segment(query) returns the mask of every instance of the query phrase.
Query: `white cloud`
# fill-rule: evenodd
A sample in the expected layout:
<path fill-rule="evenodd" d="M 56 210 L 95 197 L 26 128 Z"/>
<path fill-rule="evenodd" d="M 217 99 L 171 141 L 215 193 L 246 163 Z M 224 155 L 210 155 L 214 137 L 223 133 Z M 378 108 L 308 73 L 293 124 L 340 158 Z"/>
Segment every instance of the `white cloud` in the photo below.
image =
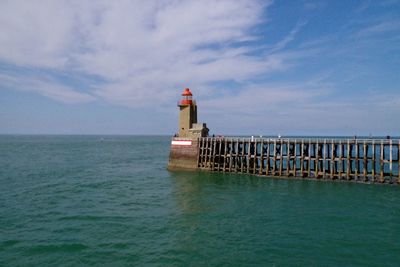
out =
<path fill-rule="evenodd" d="M 279 42 L 272 48 L 270 52 L 275 52 L 284 49 L 290 42 L 294 40 L 296 35 L 301 29 L 303 27 L 307 24 L 305 21 L 300 21 L 302 22 L 298 22 L 296 26 L 290 31 L 288 35 Z"/>
<path fill-rule="evenodd" d="M 0 6 L 0 60 L 8 64 L 61 72 L 66 71 L 97 76 L 106 81 L 105 85 L 94 88 L 90 93 L 111 102 L 135 107 L 140 105 L 150 90 L 158 95 L 154 97 L 160 101 L 170 101 L 164 97 L 174 97 L 168 91 L 193 84 L 204 85 L 210 82 L 229 80 L 243 81 L 258 75 L 286 68 L 286 62 L 278 54 L 267 56 L 249 56 L 253 49 L 246 41 L 252 40 L 256 37 L 248 33 L 250 29 L 262 22 L 263 16 L 271 1 L 244 0 L 234 1 L 224 0 L 186 1 L 180 0 L 158 1 L 43 1 L 1 1 Z M 35 91 L 49 97 L 49 91 L 38 88 Z M 53 87 L 62 91 L 65 86 L 56 82 Z M 66 98 L 75 96 L 65 93 Z"/>
<path fill-rule="evenodd" d="M 73 35 L 74 31 L 73 26 L 73 21 L 74 17 L 71 9 L 65 2 L 47 1 L 2 1 L 0 4 L 0 58 L 14 64 L 41 67 L 62 67 L 67 63 L 69 51 L 73 45 L 74 40 Z"/>
<path fill-rule="evenodd" d="M 70 104 L 83 103 L 94 101 L 97 98 L 87 93 L 79 92 L 68 86 L 63 85 L 56 81 L 51 77 L 47 75 L 42 75 L 39 77 L 35 76 L 25 73 L 23 75 L 8 73 L 0 73 L 0 79 L 2 87 L 14 89 L 22 91 L 35 92 L 47 97 L 61 102 Z"/>
<path fill-rule="evenodd" d="M 380 23 L 370 26 L 367 27 L 361 30 L 357 33 L 357 37 L 364 37 L 391 32 L 398 32 L 400 29 L 400 20 L 392 20 L 390 21 L 380 22 Z"/>

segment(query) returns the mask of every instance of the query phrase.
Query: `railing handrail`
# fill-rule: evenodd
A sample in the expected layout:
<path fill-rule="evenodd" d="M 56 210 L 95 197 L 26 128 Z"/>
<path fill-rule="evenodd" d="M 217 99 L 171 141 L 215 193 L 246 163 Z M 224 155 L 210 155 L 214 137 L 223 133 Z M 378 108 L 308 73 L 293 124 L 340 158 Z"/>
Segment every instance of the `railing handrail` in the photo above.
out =
<path fill-rule="evenodd" d="M 348 143 L 346 142 L 355 143 L 371 142 L 377 143 L 381 143 L 400 142 L 400 138 L 396 137 L 388 139 L 386 138 L 378 138 L 380 137 L 372 138 L 339 138 L 335 137 L 329 138 L 304 137 L 298 138 L 300 137 L 287 137 L 283 138 L 273 137 L 230 137 L 232 136 L 224 137 L 220 137 L 216 136 L 214 137 L 201 137 L 204 139 L 209 138 L 207 139 L 224 140 L 243 140 L 253 142 L 258 142 L 263 140 L 266 141 L 276 141 L 283 142 L 288 141 L 319 142 L 335 142 Z"/>

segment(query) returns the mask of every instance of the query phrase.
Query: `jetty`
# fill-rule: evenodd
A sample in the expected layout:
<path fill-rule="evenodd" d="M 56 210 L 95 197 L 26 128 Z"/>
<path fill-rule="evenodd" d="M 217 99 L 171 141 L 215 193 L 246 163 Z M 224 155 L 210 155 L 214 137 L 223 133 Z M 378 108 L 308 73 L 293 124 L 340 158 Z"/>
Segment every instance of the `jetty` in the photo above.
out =
<path fill-rule="evenodd" d="M 251 174 L 272 177 L 348 181 L 370 183 L 379 183 L 400 184 L 400 139 L 384 138 L 371 138 L 367 139 L 349 138 L 299 138 L 211 137 L 207 136 L 209 131 L 205 123 L 197 123 L 197 104 L 192 98 L 192 94 L 187 87 L 183 94 L 183 99 L 177 104 L 180 108 L 179 131 L 178 135 L 172 139 L 168 169 L 173 170 L 179 169 L 192 170 L 202 170 L 218 172 L 229 172 Z"/>
<path fill-rule="evenodd" d="M 205 137 L 198 140 L 198 168 L 204 170 L 255 174 L 273 177 L 291 177 L 354 181 L 374 183 L 400 183 L 400 167 L 399 154 L 400 140 L 368 139 L 346 139 L 280 138 L 215 138 Z"/>

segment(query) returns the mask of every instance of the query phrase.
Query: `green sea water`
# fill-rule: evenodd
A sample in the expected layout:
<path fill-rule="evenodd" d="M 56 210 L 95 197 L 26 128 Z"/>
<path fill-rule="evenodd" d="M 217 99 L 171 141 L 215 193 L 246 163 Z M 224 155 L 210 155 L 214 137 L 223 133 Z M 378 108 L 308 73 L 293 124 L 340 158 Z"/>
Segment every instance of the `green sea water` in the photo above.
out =
<path fill-rule="evenodd" d="M 199 172 L 170 172 L 166 170 L 170 141 L 170 137 L 120 136 L 0 136 L 0 266 L 400 266 L 400 186 L 267 178 L 243 175 Z"/>

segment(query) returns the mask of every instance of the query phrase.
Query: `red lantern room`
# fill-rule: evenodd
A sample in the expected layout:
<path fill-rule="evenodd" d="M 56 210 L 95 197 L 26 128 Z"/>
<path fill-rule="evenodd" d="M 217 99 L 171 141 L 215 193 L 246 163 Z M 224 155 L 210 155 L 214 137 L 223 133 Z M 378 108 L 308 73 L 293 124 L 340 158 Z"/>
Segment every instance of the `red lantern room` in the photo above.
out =
<path fill-rule="evenodd" d="M 191 105 L 193 104 L 192 95 L 192 94 L 189 88 L 185 88 L 183 93 L 182 94 L 183 97 L 181 101 L 180 100 L 180 105 Z"/>

